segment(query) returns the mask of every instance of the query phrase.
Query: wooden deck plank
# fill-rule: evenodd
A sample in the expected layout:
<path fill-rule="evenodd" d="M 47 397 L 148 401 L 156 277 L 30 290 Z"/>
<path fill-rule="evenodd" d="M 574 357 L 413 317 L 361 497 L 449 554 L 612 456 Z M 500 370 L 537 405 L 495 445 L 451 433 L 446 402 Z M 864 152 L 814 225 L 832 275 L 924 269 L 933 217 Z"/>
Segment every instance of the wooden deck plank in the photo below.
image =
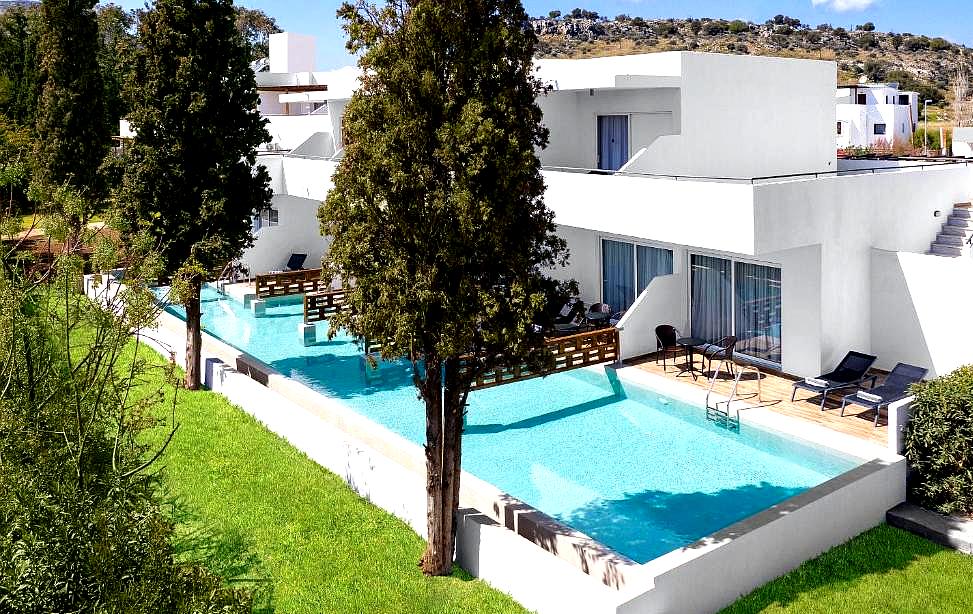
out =
<path fill-rule="evenodd" d="M 847 406 L 844 418 L 840 414 L 841 398 L 849 391 L 828 395 L 825 412 L 820 410 L 820 397 L 805 390 L 799 390 L 796 401 L 791 402 L 792 385 L 798 378 L 761 368 L 761 402 L 757 398 L 756 373 L 744 372 L 737 397 L 749 405 L 764 407 L 787 416 L 803 419 L 839 432 L 884 445 L 888 436 L 886 414 L 882 414 L 877 428 L 873 426 L 875 414 L 870 410 L 855 405 Z M 686 359 L 683 355 L 675 359 L 669 358 L 665 370 L 661 361 L 657 365 L 655 354 L 629 360 L 625 363 L 657 375 L 677 379 L 682 382 L 705 389 L 709 386 L 709 373 L 702 375 L 696 380 L 687 372 L 682 371 Z M 728 373 L 722 372 L 713 390 L 726 398 L 731 393 L 733 379 Z M 697 369 L 705 368 L 697 354 L 694 361 Z"/>

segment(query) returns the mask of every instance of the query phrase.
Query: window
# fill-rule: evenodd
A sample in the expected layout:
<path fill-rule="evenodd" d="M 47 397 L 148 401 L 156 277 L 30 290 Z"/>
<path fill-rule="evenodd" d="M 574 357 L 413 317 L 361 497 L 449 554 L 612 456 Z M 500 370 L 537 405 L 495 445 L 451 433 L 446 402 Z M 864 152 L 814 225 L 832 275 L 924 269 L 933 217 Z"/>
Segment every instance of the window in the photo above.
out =
<path fill-rule="evenodd" d="M 311 112 L 315 114 L 327 114 L 328 110 L 327 106 L 327 102 L 311 102 Z"/>
<path fill-rule="evenodd" d="M 279 211 L 273 208 L 269 208 L 263 210 L 253 218 L 253 231 L 255 232 L 264 227 L 275 226 L 279 226 Z"/>
<path fill-rule="evenodd" d="M 603 276 L 602 301 L 610 306 L 614 312 L 627 310 L 641 292 L 645 290 L 654 278 L 658 276 L 672 274 L 673 270 L 673 252 L 667 249 L 635 244 L 622 241 L 602 239 L 602 262 Z"/>
<path fill-rule="evenodd" d="M 777 365 L 781 364 L 781 317 L 782 311 L 781 288 L 781 272 L 779 268 L 709 256 L 692 254 L 690 258 L 690 297 L 691 335 L 713 343 L 725 336 L 733 335 L 737 337 L 736 352 Z"/>
<path fill-rule="evenodd" d="M 875 124 L 874 127 L 874 134 L 877 135 L 885 135 L 886 133 L 886 124 L 882 123 L 884 124 Z"/>
<path fill-rule="evenodd" d="M 839 122 L 837 122 L 837 135 L 841 135 L 842 133 L 842 124 L 839 120 Z"/>
<path fill-rule="evenodd" d="M 910 103 L 909 99 L 909 95 L 901 95 L 901 93 L 898 97 L 898 103 L 899 105 L 908 106 Z"/>
<path fill-rule="evenodd" d="M 862 105 L 863 105 L 867 104 L 866 100 L 866 94 L 862 93 L 858 93 L 860 94 L 857 94 L 857 104 Z"/>
<path fill-rule="evenodd" d="M 901 134 L 905 134 L 906 132 L 905 123 L 902 123 L 901 126 Z"/>

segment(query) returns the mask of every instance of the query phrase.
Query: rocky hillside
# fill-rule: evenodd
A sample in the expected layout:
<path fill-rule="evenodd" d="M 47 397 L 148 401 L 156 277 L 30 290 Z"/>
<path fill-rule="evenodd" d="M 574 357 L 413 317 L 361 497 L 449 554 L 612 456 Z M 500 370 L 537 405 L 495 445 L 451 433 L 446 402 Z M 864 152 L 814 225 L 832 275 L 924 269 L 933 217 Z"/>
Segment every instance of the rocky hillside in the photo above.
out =
<path fill-rule="evenodd" d="M 878 32 L 873 24 L 867 23 L 850 30 L 825 24 L 811 26 L 781 14 L 761 24 L 737 20 L 709 19 L 675 19 L 651 20 L 623 15 L 608 19 L 586 10 L 575 9 L 572 14 L 563 16 L 554 10 L 551 17 L 534 19 L 533 26 L 540 38 L 539 53 L 541 57 L 575 58 L 675 50 L 693 50 L 725 53 L 817 58 L 837 61 L 840 82 L 853 82 L 866 75 L 870 81 L 898 81 L 905 89 L 918 90 L 923 96 L 942 102 L 951 98 L 950 87 L 961 73 L 973 74 L 973 49 L 938 38 L 909 33 Z"/>

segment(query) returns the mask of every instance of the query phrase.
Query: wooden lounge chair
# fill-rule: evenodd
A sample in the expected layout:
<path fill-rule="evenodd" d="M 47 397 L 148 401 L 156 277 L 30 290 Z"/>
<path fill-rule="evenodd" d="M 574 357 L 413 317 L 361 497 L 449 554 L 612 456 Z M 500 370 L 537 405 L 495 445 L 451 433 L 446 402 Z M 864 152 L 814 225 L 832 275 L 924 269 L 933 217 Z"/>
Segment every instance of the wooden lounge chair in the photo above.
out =
<path fill-rule="evenodd" d="M 821 375 L 816 378 L 809 378 L 794 383 L 791 401 L 794 401 L 798 389 L 805 389 L 821 395 L 821 412 L 825 409 L 827 394 L 833 391 L 851 387 L 861 387 L 866 381 L 871 380 L 873 386 L 877 376 L 867 376 L 868 371 L 878 357 L 854 351 L 850 351 L 833 371 Z"/>
<path fill-rule="evenodd" d="M 861 391 L 845 396 L 842 402 L 841 413 L 843 417 L 845 409 L 848 404 L 856 404 L 875 411 L 874 427 L 877 427 L 882 407 L 888 409 L 888 405 L 909 396 L 909 388 L 914 384 L 922 381 L 928 372 L 928 369 L 904 363 L 898 363 L 885 379 L 882 384 L 867 391 Z"/>

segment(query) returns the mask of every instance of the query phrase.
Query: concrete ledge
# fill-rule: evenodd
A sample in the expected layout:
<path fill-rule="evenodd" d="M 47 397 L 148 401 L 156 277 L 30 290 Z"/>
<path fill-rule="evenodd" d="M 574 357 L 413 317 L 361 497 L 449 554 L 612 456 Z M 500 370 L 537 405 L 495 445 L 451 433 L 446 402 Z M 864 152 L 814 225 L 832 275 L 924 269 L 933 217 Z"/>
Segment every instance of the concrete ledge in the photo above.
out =
<path fill-rule="evenodd" d="M 886 520 L 889 525 L 908 531 L 939 544 L 967 554 L 973 554 L 973 521 L 952 516 L 946 516 L 909 503 L 903 503 L 886 512 Z"/>

